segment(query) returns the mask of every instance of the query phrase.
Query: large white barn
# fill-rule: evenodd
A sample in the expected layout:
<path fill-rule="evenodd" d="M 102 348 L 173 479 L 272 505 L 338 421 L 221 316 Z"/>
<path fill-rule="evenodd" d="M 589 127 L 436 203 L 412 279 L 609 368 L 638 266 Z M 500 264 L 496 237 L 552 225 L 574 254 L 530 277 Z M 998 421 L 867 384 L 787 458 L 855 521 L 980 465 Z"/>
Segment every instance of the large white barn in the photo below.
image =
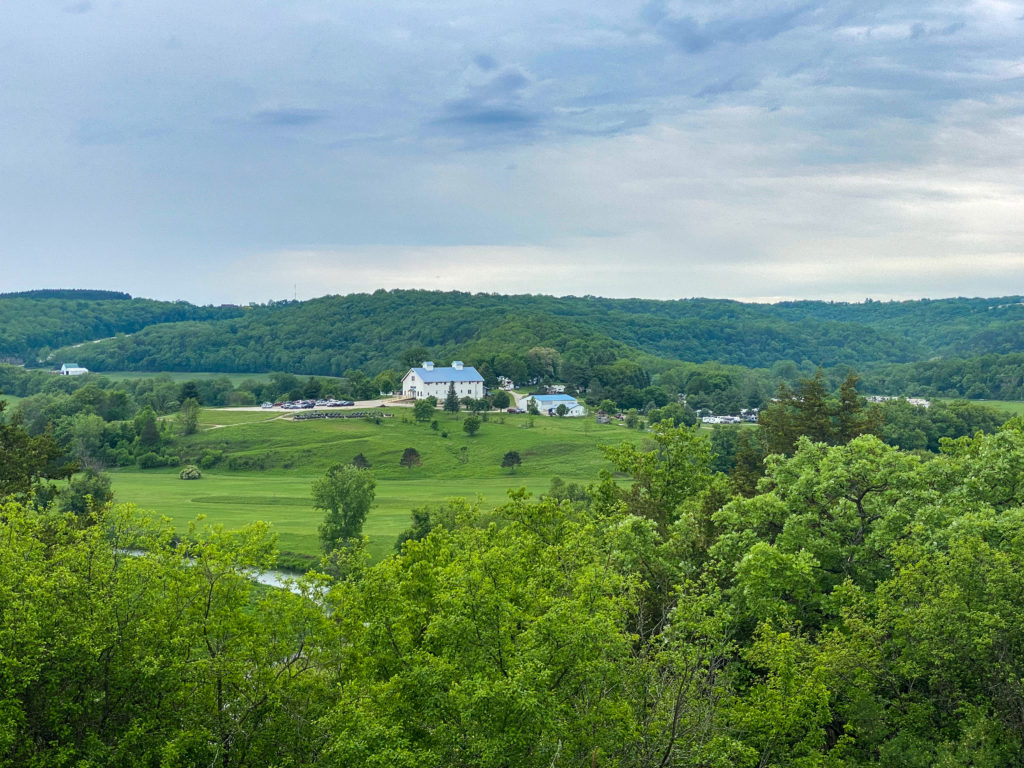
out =
<path fill-rule="evenodd" d="M 467 396 L 477 399 L 484 397 L 484 379 L 473 366 L 464 366 L 461 361 L 454 361 L 450 367 L 435 367 L 433 362 L 425 361 L 421 367 L 411 368 L 402 380 L 402 396 L 422 399 L 432 395 L 442 402 L 446 398 L 450 384 L 454 385 L 455 393 L 460 399 Z"/>

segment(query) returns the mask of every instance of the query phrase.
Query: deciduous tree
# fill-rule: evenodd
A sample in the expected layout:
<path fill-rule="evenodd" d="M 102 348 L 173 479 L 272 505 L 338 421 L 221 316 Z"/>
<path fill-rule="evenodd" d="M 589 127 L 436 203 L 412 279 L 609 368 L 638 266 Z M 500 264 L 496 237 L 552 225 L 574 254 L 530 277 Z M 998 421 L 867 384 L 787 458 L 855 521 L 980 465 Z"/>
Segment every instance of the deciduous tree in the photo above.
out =
<path fill-rule="evenodd" d="M 314 481 L 312 488 L 313 508 L 324 510 L 326 514 L 319 530 L 321 545 L 325 552 L 330 552 L 347 540 L 358 537 L 375 495 L 375 477 L 367 470 L 360 470 L 351 465 L 337 464 L 329 469 L 324 477 Z"/>

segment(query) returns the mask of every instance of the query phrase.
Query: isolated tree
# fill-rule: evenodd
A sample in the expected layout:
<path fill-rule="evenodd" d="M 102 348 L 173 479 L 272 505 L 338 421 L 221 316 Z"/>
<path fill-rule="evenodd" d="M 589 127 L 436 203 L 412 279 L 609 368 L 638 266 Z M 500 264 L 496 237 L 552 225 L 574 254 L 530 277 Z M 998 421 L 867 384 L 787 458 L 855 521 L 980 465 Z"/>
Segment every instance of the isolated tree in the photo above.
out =
<path fill-rule="evenodd" d="M 324 519 L 318 529 L 321 545 L 325 553 L 330 553 L 346 540 L 358 537 L 375 495 L 376 478 L 367 470 L 361 470 L 350 465 L 338 464 L 329 469 L 323 477 L 314 481 L 312 487 L 313 507 L 325 511 Z"/>
<path fill-rule="evenodd" d="M 527 412 L 532 415 L 539 415 L 539 409 L 536 403 L 535 399 L 532 398 L 528 401 Z"/>
<path fill-rule="evenodd" d="M 198 401 L 194 398 L 189 398 L 183 401 L 177 418 L 180 431 L 182 435 L 190 435 L 198 432 L 199 407 Z"/>
<path fill-rule="evenodd" d="M 499 390 L 493 395 L 492 402 L 493 406 L 498 409 L 504 409 L 510 407 L 511 398 L 508 392 L 503 390 Z"/>
<path fill-rule="evenodd" d="M 522 461 L 520 455 L 517 451 L 512 450 L 505 453 L 501 462 L 501 467 L 506 468 L 510 468 L 513 474 L 516 466 L 521 465 Z"/>
<path fill-rule="evenodd" d="M 463 423 L 463 431 L 471 437 L 478 431 L 481 425 L 481 421 L 480 417 L 474 414 L 467 417 Z"/>
<path fill-rule="evenodd" d="M 454 414 L 458 413 L 460 406 L 454 387 L 454 383 L 450 383 L 447 395 L 445 399 L 443 407 L 444 411 Z"/>
<path fill-rule="evenodd" d="M 434 403 L 428 398 L 415 401 L 413 408 L 415 421 L 430 421 L 435 411 Z"/>
<path fill-rule="evenodd" d="M 414 448 L 410 447 L 405 449 L 399 463 L 402 466 L 410 469 L 415 466 L 420 466 L 421 462 L 420 453 Z"/>
<path fill-rule="evenodd" d="M 367 458 L 361 452 L 352 458 L 352 465 L 358 469 L 368 469 L 371 465 Z"/>
<path fill-rule="evenodd" d="M 564 417 L 568 412 L 567 406 L 563 403 L 559 403 L 556 409 L 556 414 L 560 417 Z"/>

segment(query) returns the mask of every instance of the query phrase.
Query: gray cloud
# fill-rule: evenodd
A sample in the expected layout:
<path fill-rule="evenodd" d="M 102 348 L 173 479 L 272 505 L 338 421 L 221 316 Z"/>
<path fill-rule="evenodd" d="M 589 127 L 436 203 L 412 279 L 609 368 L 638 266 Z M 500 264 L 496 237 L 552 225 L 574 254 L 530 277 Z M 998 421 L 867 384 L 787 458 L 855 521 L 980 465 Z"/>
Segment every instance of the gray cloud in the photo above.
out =
<path fill-rule="evenodd" d="M 1007 280 L 1024 280 L 1019 213 L 1024 197 L 1024 161 L 1019 150 L 1024 114 L 1020 0 L 951 3 L 934 0 L 791 0 L 754 7 L 744 0 L 641 0 L 483 4 L 459 0 L 340 5 L 322 0 L 258 4 L 241 14 L 231 0 L 117 2 L 0 3 L 0 71 L 4 71 L 0 189 L 5 277 L 12 289 L 37 287 L 38 274 L 59 273 L 94 284 L 98 275 L 136 294 L 217 301 L 273 298 L 279 278 L 240 268 L 257 254 L 290 253 L 414 253 L 424 276 L 456 288 L 469 270 L 443 271 L 446 258 L 457 251 L 461 265 L 491 253 L 495 263 L 563 263 L 593 293 L 676 291 L 724 296 L 845 295 L 846 288 L 898 295 L 958 293 L 956 263 L 974 263 L 972 292 L 998 294 Z M 554 290 L 518 268 L 480 271 L 473 284 L 483 290 Z M 154 264 L 172 263 L 234 279 L 172 283 Z M 345 268 L 320 292 L 352 290 Z"/>
<path fill-rule="evenodd" d="M 675 16 L 669 13 L 667 0 L 652 0 L 643 11 L 643 18 L 651 24 L 660 35 L 686 52 L 692 54 L 701 53 L 714 46 L 727 43 L 741 44 L 770 40 L 796 27 L 812 8 L 811 4 L 801 5 L 791 9 L 774 11 L 770 13 L 753 16 L 735 16 L 702 21 L 691 15 Z"/>
<path fill-rule="evenodd" d="M 467 85 L 459 97 L 446 101 L 442 107 L 442 115 L 431 121 L 433 125 L 458 132 L 462 131 L 476 134 L 480 132 L 495 133 L 520 132 L 532 129 L 541 122 L 541 114 L 527 106 L 525 92 L 532 82 L 519 68 L 507 67 L 500 70 L 492 68 L 482 68 L 489 73 L 487 79 Z"/>

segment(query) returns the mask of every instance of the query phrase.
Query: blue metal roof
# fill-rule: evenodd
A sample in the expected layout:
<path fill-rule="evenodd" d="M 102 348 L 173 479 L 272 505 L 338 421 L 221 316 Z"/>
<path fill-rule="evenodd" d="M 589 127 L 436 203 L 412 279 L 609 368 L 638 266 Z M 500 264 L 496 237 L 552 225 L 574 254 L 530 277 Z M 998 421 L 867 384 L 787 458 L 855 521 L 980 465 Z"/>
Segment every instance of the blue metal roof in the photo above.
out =
<path fill-rule="evenodd" d="M 424 383 L 471 382 L 483 382 L 483 378 L 473 366 L 466 366 L 459 370 L 449 367 L 436 367 L 431 370 L 420 367 L 415 367 L 410 370 L 416 373 Z"/>
<path fill-rule="evenodd" d="M 554 394 L 552 395 L 534 395 L 533 399 L 540 403 L 552 402 L 555 403 L 566 403 L 570 402 L 577 403 L 577 398 L 563 394 Z"/>

